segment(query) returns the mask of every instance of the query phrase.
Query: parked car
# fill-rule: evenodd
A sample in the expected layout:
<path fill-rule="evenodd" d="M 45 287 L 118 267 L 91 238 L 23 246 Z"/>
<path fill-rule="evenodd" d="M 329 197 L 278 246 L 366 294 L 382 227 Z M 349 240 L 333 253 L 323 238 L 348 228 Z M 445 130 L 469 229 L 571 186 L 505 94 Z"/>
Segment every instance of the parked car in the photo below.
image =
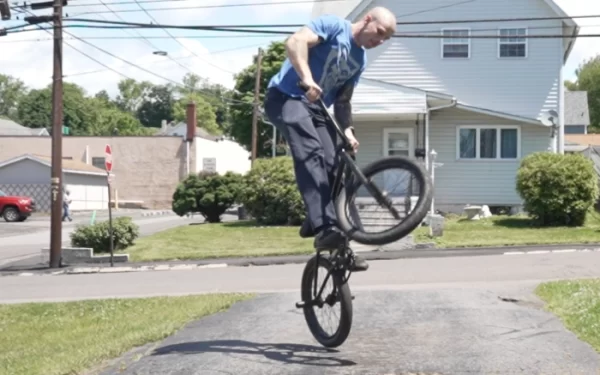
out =
<path fill-rule="evenodd" d="M 35 210 L 35 202 L 31 197 L 21 196 L 12 196 L 7 194 L 0 190 L 0 213 L 6 222 L 14 222 L 25 221 Z"/>

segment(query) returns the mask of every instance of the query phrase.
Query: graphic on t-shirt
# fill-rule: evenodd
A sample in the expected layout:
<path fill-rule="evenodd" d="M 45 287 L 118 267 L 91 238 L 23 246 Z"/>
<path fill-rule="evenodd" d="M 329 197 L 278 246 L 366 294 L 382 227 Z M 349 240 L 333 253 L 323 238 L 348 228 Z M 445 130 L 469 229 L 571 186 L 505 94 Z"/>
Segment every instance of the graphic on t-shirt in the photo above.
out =
<path fill-rule="evenodd" d="M 319 84 L 324 93 L 328 93 L 339 88 L 355 74 L 360 70 L 360 64 L 352 58 L 352 56 L 347 53 L 347 51 L 340 46 L 337 48 L 332 48 L 324 64 L 323 71 Z"/>

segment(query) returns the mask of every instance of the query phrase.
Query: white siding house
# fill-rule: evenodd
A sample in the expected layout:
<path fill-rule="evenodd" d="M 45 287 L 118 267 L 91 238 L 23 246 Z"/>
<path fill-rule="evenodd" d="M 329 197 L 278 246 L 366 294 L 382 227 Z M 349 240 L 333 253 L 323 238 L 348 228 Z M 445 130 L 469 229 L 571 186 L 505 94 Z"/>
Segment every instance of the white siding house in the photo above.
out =
<path fill-rule="evenodd" d="M 422 155 L 426 166 L 431 170 L 430 157 L 432 149 L 437 154 L 435 162 L 443 165 L 435 169 L 435 209 L 460 212 L 466 204 L 520 207 L 522 202 L 515 189 L 515 175 L 522 158 L 532 152 L 563 149 L 564 115 L 564 92 L 562 70 L 578 32 L 578 26 L 551 0 L 481 0 L 457 3 L 453 0 L 431 0 L 426 2 L 414 0 L 363 0 L 342 2 L 317 1 L 312 15 L 335 14 L 354 21 L 375 6 L 384 6 L 395 13 L 400 24 L 397 28 L 398 35 L 377 48 L 368 51 L 368 65 L 355 92 L 353 107 L 357 137 L 362 145 L 356 159 L 362 165 L 389 154 Z M 559 131 L 554 133 L 539 120 L 550 108 L 559 112 Z M 527 18 L 563 18 L 538 21 L 480 22 L 476 20 Z M 563 38 L 518 38 L 524 35 L 567 35 Z M 462 23 L 434 23 L 447 20 L 466 21 Z M 410 37 L 427 35 L 432 37 Z"/>

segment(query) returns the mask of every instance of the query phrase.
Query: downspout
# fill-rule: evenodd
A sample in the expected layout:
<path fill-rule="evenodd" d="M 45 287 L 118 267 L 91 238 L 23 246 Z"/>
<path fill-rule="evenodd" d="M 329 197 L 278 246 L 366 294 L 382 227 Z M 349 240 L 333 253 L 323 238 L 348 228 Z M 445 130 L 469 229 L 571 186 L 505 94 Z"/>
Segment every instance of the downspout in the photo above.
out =
<path fill-rule="evenodd" d="M 429 170 L 429 156 L 430 150 L 429 143 L 430 137 L 429 139 L 430 133 L 430 113 L 434 111 L 448 108 L 456 106 L 457 102 L 457 99 L 453 97 L 451 100 L 451 103 L 444 105 L 429 108 L 427 108 L 425 116 L 425 165 L 427 170 Z M 426 94 L 426 103 L 428 98 Z"/>
<path fill-rule="evenodd" d="M 559 83 L 558 92 L 559 110 L 558 112 L 559 116 L 557 138 L 558 145 L 557 149 L 559 154 L 564 154 L 564 109 L 564 81 L 563 83 L 564 77 L 564 66 L 562 63 L 559 73 Z"/>

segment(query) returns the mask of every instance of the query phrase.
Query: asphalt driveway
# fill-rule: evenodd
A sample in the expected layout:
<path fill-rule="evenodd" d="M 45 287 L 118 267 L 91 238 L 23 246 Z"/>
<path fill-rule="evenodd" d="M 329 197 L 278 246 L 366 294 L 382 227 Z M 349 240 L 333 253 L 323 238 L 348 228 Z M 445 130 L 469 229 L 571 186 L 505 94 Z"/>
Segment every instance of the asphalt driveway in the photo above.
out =
<path fill-rule="evenodd" d="M 592 374 L 600 371 L 600 358 L 592 348 L 575 337 L 551 314 L 544 311 L 539 302 L 530 292 L 536 283 L 519 283 L 502 287 L 471 284 L 465 287 L 433 288 L 387 291 L 356 291 L 353 329 L 347 342 L 336 350 L 328 350 L 319 346 L 311 337 L 301 311 L 293 308 L 299 293 L 264 294 L 253 300 L 238 304 L 228 311 L 191 323 L 184 329 L 160 343 L 138 349 L 103 370 L 101 374 L 158 374 L 163 375 L 282 374 L 453 374 Z"/>

